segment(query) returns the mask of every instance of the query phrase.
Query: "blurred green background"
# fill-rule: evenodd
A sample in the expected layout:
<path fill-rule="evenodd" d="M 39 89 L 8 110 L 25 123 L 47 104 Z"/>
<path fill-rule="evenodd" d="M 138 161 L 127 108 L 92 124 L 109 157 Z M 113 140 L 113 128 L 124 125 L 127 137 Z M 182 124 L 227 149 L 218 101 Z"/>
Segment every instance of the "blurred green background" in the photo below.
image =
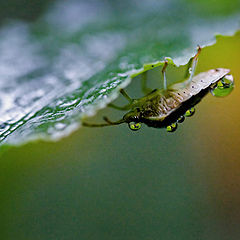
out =
<path fill-rule="evenodd" d="M 81 128 L 70 136 L 56 143 L 36 142 L 19 147 L 12 148 L 2 154 L 0 158 L 0 239 L 28 240 L 49 239 L 53 240 L 82 239 L 172 239 L 202 239 L 206 240 L 225 239 L 236 240 L 240 238 L 240 154 L 239 150 L 240 114 L 239 104 L 240 98 L 239 82 L 240 78 L 240 32 L 233 37 L 219 37 L 216 45 L 204 48 L 200 57 L 197 71 L 199 72 L 218 67 L 230 68 L 235 80 L 235 89 L 227 98 L 218 98 L 208 95 L 196 108 L 196 114 L 184 122 L 175 133 L 169 134 L 163 129 L 153 129 L 145 127 L 138 132 L 131 132 L 125 125 L 121 126 L 95 129 Z M 112 119 L 118 119 L 123 113 L 110 109 L 104 109 L 90 121 L 99 122 L 103 115 L 110 115 Z M 135 78 L 127 90 L 134 97 L 140 78 Z M 183 68 L 169 70 L 168 79 L 177 78 L 183 72 Z"/>

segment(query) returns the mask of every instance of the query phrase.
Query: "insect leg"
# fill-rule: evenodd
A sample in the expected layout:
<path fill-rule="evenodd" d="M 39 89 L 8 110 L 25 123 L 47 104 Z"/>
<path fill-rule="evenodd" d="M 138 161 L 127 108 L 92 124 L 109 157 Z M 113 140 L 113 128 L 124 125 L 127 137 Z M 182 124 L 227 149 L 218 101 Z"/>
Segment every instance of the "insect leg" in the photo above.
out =
<path fill-rule="evenodd" d="M 122 106 L 117 106 L 113 104 L 111 104 L 111 103 L 107 106 L 118 110 L 129 110 L 130 109 L 132 104 L 131 103 L 123 106 L 121 107 Z"/>
<path fill-rule="evenodd" d="M 114 125 L 118 125 L 123 123 L 126 122 L 122 119 L 119 120 L 115 122 L 110 121 L 107 117 L 105 117 L 103 118 L 106 123 L 102 123 L 98 124 L 88 123 L 83 121 L 82 124 L 83 126 L 88 127 L 102 127 Z"/>
<path fill-rule="evenodd" d="M 189 67 L 190 72 L 189 70 L 190 74 L 189 79 L 186 81 L 185 82 L 186 85 L 190 84 L 192 80 L 195 73 L 198 60 L 198 57 L 201 51 L 201 47 L 199 46 L 198 45 L 198 50 L 196 54 L 193 58 L 192 61 L 192 65 L 190 69 Z"/>
<path fill-rule="evenodd" d="M 148 93 L 152 92 L 152 89 L 148 88 L 146 84 L 147 80 L 147 72 L 143 72 L 145 73 L 142 73 L 141 84 L 142 92 L 145 94 L 150 94 Z"/>
<path fill-rule="evenodd" d="M 164 65 L 162 69 L 163 81 L 163 86 L 164 90 L 167 90 L 167 84 L 166 73 L 166 69 L 168 65 L 168 61 L 166 60 L 165 59 Z"/>
<path fill-rule="evenodd" d="M 126 122 L 122 119 L 118 120 L 119 121 L 114 122 L 108 119 L 109 118 L 105 116 L 104 115 L 103 120 L 110 125 L 116 125 Z"/>
<path fill-rule="evenodd" d="M 134 100 L 132 99 L 131 99 L 124 89 L 121 89 L 120 92 L 130 103 Z"/>
<path fill-rule="evenodd" d="M 131 99 L 124 89 L 121 89 L 120 92 L 129 102 L 129 104 L 125 105 L 121 107 L 122 106 L 117 106 L 113 104 L 110 103 L 108 106 L 109 107 L 111 107 L 115 109 L 122 110 L 129 110 L 131 108 L 133 101 L 133 99 Z"/>
<path fill-rule="evenodd" d="M 89 127 L 103 127 L 111 125 L 107 123 L 100 124 L 96 124 L 92 123 L 82 122 L 82 126 Z"/>

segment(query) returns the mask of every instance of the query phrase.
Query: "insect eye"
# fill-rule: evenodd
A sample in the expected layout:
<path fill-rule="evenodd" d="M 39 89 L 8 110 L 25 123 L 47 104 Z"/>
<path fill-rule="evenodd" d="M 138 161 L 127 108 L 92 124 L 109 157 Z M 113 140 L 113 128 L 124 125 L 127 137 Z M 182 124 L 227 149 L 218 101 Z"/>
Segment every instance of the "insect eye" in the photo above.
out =
<path fill-rule="evenodd" d="M 174 132 L 177 128 L 177 123 L 172 123 L 172 124 L 166 127 L 167 132 Z"/>
<path fill-rule="evenodd" d="M 234 83 L 232 75 L 226 75 L 226 76 L 222 78 L 222 79 L 218 81 L 216 87 L 210 91 L 213 96 L 222 97 L 229 95 L 233 89 L 234 85 Z"/>
<path fill-rule="evenodd" d="M 127 125 L 129 125 L 129 127 L 132 131 L 136 131 L 140 129 L 141 127 L 141 123 L 137 122 L 139 123 L 133 122 L 131 122 Z"/>
<path fill-rule="evenodd" d="M 190 108 L 190 109 L 186 111 L 185 116 L 187 117 L 191 117 L 195 112 L 195 108 L 191 107 L 193 108 Z"/>

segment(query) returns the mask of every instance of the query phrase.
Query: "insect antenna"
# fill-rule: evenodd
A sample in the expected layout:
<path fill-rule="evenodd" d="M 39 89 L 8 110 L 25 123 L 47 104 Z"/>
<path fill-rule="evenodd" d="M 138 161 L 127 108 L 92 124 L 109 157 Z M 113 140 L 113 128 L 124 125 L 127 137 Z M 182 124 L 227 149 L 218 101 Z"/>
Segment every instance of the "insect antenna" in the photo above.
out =
<path fill-rule="evenodd" d="M 105 123 L 99 124 L 95 124 L 84 122 L 82 122 L 82 125 L 88 127 L 103 127 L 107 126 L 118 125 L 124 123 L 125 121 L 124 119 L 120 119 L 120 120 L 114 122 L 109 120 L 107 117 L 103 117 L 103 119 L 107 122 Z"/>

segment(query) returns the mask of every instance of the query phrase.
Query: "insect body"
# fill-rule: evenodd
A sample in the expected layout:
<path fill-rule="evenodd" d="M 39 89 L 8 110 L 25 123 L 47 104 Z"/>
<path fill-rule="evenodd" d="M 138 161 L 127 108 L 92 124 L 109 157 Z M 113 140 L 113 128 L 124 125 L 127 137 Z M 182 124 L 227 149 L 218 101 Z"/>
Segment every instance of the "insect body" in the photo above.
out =
<path fill-rule="evenodd" d="M 166 60 L 162 72 L 164 80 L 164 88 L 151 91 L 145 96 L 139 99 L 131 99 L 123 89 L 119 92 L 130 102 L 126 106 L 120 107 L 110 104 L 111 107 L 122 110 L 131 110 L 125 114 L 121 120 L 114 122 L 105 117 L 104 120 L 107 122 L 103 124 L 95 124 L 83 123 L 84 126 L 95 127 L 117 125 L 126 122 L 131 130 L 136 131 L 141 128 L 141 123 L 143 123 L 150 127 L 159 128 L 165 128 L 169 132 L 174 132 L 177 128 L 177 124 L 183 122 L 185 118 L 193 115 L 195 111 L 194 107 L 209 91 L 215 96 L 226 96 L 233 90 L 233 77 L 229 74 L 230 70 L 222 68 L 213 69 L 199 74 L 194 77 L 194 74 L 197 62 L 198 56 L 201 50 L 200 46 L 197 53 L 194 57 L 192 63 L 192 70 L 189 79 L 183 82 L 174 84 L 168 87 L 167 88 L 167 83 L 165 71 L 168 64 Z M 142 90 L 147 90 L 144 86 Z"/>

